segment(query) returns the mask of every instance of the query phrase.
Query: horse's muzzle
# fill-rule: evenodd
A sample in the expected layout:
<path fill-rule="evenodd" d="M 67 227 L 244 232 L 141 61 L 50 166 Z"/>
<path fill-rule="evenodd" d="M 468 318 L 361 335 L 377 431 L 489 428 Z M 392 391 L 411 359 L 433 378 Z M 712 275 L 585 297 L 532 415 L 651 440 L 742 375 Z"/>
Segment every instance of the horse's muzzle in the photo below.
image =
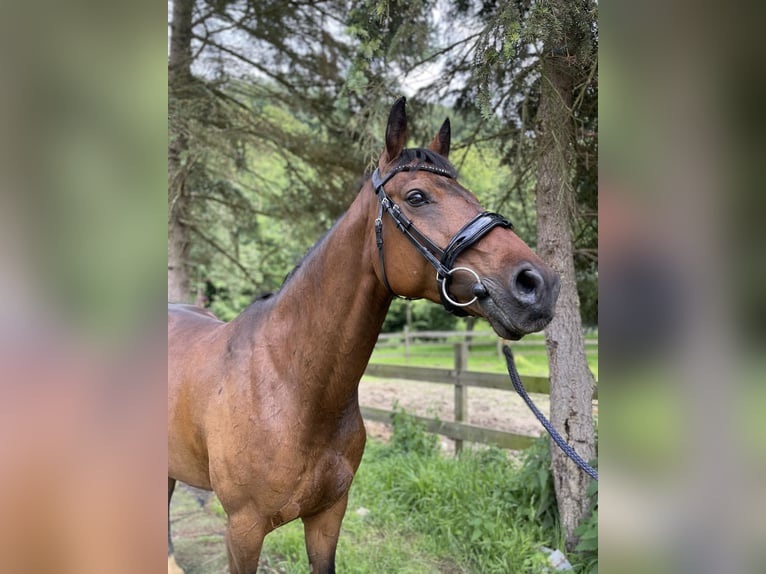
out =
<path fill-rule="evenodd" d="M 524 262 L 515 267 L 511 274 L 509 289 L 511 299 L 520 319 L 526 319 L 531 323 L 549 322 L 553 315 L 560 288 L 560 282 L 558 277 L 548 266 L 538 266 L 528 262 Z"/>
<path fill-rule="evenodd" d="M 498 278 L 484 277 L 481 283 L 473 286 L 473 293 L 477 298 L 483 314 L 501 337 L 511 340 L 515 340 L 528 333 L 542 330 L 552 319 L 560 288 L 559 277 L 547 266 L 524 261 L 512 269 L 507 283 L 497 282 Z"/>
<path fill-rule="evenodd" d="M 511 276 L 510 289 L 511 295 L 519 306 L 526 308 L 533 312 L 537 312 L 541 314 L 552 314 L 558 295 L 560 284 L 558 276 L 548 269 L 537 267 L 530 263 L 522 263 L 515 268 Z"/>

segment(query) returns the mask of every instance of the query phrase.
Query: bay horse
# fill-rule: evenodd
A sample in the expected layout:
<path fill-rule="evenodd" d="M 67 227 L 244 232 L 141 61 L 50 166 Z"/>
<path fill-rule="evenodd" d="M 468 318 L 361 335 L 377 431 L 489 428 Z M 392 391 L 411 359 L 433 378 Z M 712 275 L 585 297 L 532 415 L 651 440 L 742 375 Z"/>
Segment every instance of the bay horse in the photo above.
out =
<path fill-rule="evenodd" d="M 393 296 L 430 299 L 456 314 L 486 317 L 499 336 L 514 340 L 544 327 L 552 319 L 560 280 L 514 232 L 508 219 L 483 211 L 476 197 L 458 183 L 456 171 L 449 162 L 450 124 L 447 118 L 428 148 L 405 149 L 407 126 L 404 97 L 395 101 L 388 118 L 384 148 L 377 168 L 344 215 L 310 251 L 275 295 L 255 302 L 228 324 L 206 310 L 188 305 L 168 305 L 168 505 L 177 480 L 216 493 L 227 515 L 226 542 L 230 573 L 255 574 L 264 537 L 279 526 L 300 517 L 312 574 L 335 573 L 335 552 L 350 487 L 362 457 L 366 436 L 358 401 L 358 388 Z M 169 534 L 169 559 L 173 557 Z"/>

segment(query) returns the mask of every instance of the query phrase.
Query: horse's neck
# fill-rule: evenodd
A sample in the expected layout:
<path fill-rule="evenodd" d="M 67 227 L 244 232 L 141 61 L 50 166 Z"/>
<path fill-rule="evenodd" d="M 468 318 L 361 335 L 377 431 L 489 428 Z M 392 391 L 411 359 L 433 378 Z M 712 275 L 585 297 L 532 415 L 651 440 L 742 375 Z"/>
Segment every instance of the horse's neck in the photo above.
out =
<path fill-rule="evenodd" d="M 373 220 L 375 212 L 374 195 L 365 196 L 365 189 L 319 245 L 315 248 L 277 295 L 260 336 L 268 338 L 272 356 L 285 363 L 275 366 L 287 380 L 288 385 L 295 384 L 300 390 L 327 408 L 344 405 L 355 396 L 357 385 L 370 357 L 391 301 L 391 295 L 379 281 L 373 267 L 377 262 L 377 253 L 374 248 Z"/>

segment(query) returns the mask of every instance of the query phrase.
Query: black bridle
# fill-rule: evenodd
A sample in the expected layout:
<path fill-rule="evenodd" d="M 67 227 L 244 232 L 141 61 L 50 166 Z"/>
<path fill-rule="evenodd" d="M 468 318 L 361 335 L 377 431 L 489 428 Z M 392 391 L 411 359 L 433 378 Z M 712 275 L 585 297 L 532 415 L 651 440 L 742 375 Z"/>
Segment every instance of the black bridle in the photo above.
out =
<path fill-rule="evenodd" d="M 396 295 L 388 282 L 385 269 L 382 228 L 383 212 L 389 213 L 399 231 L 407 237 L 417 250 L 437 271 L 436 277 L 442 304 L 447 311 L 458 316 L 468 315 L 462 308 L 471 305 L 481 296 L 485 296 L 487 292 L 476 272 L 466 267 L 453 267 L 454 262 L 463 251 L 477 242 L 496 226 L 513 229 L 511 222 L 499 214 L 491 212 L 481 212 L 465 224 L 452 238 L 445 249 L 440 248 L 418 230 L 397 204 L 393 202 L 384 189 L 384 185 L 397 173 L 405 171 L 426 171 L 453 179 L 455 174 L 434 165 L 421 163 L 417 165 L 407 165 L 396 167 L 382 177 L 378 168 L 372 174 L 372 183 L 379 202 L 378 216 L 375 221 L 376 242 L 378 248 L 382 278 L 387 289 Z M 476 281 L 473 292 L 475 296 L 470 301 L 461 303 L 453 299 L 448 293 L 449 281 L 452 273 L 460 270 L 472 274 Z"/>

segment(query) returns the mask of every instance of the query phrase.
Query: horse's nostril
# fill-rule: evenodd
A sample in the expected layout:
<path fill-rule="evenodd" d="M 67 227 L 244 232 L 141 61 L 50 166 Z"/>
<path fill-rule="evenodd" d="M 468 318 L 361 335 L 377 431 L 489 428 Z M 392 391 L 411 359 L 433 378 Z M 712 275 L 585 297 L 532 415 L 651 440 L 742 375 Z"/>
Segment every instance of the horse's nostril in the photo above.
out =
<path fill-rule="evenodd" d="M 517 272 L 512 281 L 511 287 L 513 293 L 517 299 L 523 303 L 530 304 L 534 304 L 538 302 L 544 290 L 544 280 L 541 274 L 535 268 L 530 265 L 526 265 Z"/>
<path fill-rule="evenodd" d="M 519 288 L 525 292 L 530 293 L 536 291 L 542 282 L 540 275 L 530 270 L 522 270 L 517 277 L 517 284 Z"/>

